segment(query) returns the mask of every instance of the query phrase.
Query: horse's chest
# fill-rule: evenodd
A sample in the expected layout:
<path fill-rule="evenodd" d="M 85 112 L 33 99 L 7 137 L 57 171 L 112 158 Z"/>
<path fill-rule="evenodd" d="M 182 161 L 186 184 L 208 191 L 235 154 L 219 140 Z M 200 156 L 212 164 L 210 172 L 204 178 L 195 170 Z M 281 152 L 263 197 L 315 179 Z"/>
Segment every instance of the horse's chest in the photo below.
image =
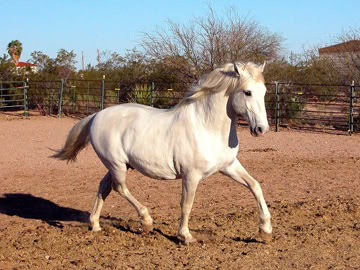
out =
<path fill-rule="evenodd" d="M 225 168 L 231 165 L 236 158 L 237 150 L 235 149 L 225 148 L 217 149 L 214 145 L 209 147 L 207 150 L 197 151 L 193 152 L 193 157 L 189 155 L 187 159 L 183 161 L 182 167 L 184 167 L 188 170 L 194 170 L 201 173 L 204 178 L 224 169 Z"/>

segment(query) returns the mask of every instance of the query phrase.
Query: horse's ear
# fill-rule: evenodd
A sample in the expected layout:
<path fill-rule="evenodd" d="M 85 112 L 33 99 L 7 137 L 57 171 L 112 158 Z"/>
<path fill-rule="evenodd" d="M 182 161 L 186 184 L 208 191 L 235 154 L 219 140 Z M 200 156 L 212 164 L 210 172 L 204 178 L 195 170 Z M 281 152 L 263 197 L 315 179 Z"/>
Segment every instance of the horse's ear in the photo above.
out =
<path fill-rule="evenodd" d="M 266 65 L 266 61 L 264 61 L 264 62 L 260 67 L 261 72 L 263 73 Z"/>
<path fill-rule="evenodd" d="M 237 74 L 238 75 L 240 76 L 240 74 L 237 66 L 235 62 L 233 63 L 234 67 L 234 70 Z"/>

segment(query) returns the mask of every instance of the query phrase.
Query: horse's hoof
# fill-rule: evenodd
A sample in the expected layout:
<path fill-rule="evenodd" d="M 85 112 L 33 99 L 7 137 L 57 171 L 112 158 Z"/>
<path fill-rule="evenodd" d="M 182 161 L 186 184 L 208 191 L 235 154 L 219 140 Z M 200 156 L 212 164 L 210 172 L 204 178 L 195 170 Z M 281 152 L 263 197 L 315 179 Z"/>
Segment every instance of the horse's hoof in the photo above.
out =
<path fill-rule="evenodd" d="M 272 233 L 268 233 L 263 231 L 264 230 L 260 230 L 259 233 L 260 236 L 262 240 L 266 243 L 268 243 L 272 241 Z"/>
<path fill-rule="evenodd" d="M 197 241 L 194 237 L 190 237 L 185 239 L 184 239 L 183 243 L 186 245 L 190 245 L 189 244 L 197 242 Z"/>
<path fill-rule="evenodd" d="M 98 232 L 102 230 L 101 227 L 92 227 L 91 231 L 94 232 Z"/>
<path fill-rule="evenodd" d="M 153 225 L 151 224 L 147 225 L 149 224 L 143 224 L 142 226 L 143 230 L 143 234 L 147 234 L 151 232 L 152 232 L 153 228 Z"/>
<path fill-rule="evenodd" d="M 187 237 L 181 236 L 183 235 L 178 235 L 178 239 L 179 239 L 181 244 L 188 245 L 188 244 L 197 242 L 197 240 L 193 237 L 191 235 Z"/>

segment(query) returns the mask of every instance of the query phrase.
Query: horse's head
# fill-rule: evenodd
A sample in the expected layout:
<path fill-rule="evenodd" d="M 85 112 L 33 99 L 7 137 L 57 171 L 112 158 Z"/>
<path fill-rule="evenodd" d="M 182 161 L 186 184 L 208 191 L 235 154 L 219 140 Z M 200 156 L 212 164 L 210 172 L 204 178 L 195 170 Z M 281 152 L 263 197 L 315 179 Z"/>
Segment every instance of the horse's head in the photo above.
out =
<path fill-rule="evenodd" d="M 236 113 L 241 114 L 247 121 L 249 125 L 251 134 L 254 136 L 264 135 L 269 129 L 269 124 L 268 124 L 264 98 L 266 91 L 265 82 L 262 74 L 265 66 L 265 62 L 261 67 L 251 63 L 247 64 L 239 63 L 234 63 L 234 71 L 239 78 L 240 84 L 236 88 L 231 95 L 231 104 Z"/>

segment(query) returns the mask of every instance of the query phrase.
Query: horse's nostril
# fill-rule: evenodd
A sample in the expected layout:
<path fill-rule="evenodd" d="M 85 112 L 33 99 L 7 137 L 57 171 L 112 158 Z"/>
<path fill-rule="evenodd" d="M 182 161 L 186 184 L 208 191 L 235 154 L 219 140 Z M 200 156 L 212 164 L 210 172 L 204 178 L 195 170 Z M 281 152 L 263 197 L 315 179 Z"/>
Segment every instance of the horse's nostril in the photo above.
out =
<path fill-rule="evenodd" d="M 260 127 L 257 128 L 258 133 L 262 134 L 263 133 L 263 129 Z"/>

